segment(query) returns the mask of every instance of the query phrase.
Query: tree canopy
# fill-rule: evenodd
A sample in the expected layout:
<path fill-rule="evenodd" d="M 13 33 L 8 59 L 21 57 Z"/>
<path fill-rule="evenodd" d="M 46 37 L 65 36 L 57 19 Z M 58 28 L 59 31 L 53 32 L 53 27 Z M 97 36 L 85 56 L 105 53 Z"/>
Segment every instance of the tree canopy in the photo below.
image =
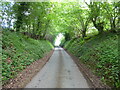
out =
<path fill-rule="evenodd" d="M 83 2 L 69 2 L 65 3 L 51 2 L 2 2 L 2 27 L 5 28 L 9 28 L 9 30 L 10 30 L 23 33 L 30 36 L 31 37 L 37 39 L 47 39 L 53 42 L 55 38 L 58 33 L 62 33 L 65 37 L 66 40 L 70 40 L 71 38 L 82 37 L 82 38 L 86 37 L 88 33 L 91 33 L 95 31 L 99 33 L 98 34 L 104 33 L 102 32 L 110 30 L 114 32 L 118 32 L 119 26 L 120 17 L 119 19 L 120 2 L 89 2 L 91 3 Z"/>

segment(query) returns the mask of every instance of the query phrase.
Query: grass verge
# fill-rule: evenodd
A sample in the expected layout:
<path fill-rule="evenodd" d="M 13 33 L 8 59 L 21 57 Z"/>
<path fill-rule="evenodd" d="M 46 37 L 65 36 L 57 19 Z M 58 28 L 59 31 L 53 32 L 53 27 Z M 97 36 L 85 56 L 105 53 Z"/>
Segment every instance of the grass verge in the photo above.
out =
<path fill-rule="evenodd" d="M 120 64 L 118 58 L 118 35 L 117 35 L 114 33 L 107 32 L 105 33 L 104 34 L 95 36 L 89 39 L 87 39 L 88 37 L 85 39 L 84 40 L 79 38 L 78 39 L 74 39 L 67 42 L 66 43 L 64 47 L 65 48 L 70 52 L 76 56 L 79 57 L 80 61 L 86 65 L 87 67 L 91 69 L 94 74 L 98 76 L 99 79 L 100 77 L 100 80 L 111 87 L 114 87 L 119 88 L 120 86 L 120 71 L 119 66 Z"/>
<path fill-rule="evenodd" d="M 45 40 L 37 40 L 30 38 L 27 37 L 21 34 L 16 32 L 4 31 L 3 30 L 2 41 L 2 84 L 6 84 L 10 79 L 15 77 L 15 76 L 29 65 L 36 60 L 37 60 L 41 58 L 46 54 L 44 53 L 50 52 L 48 51 L 52 50 L 53 46 L 52 45 L 49 41 Z"/>

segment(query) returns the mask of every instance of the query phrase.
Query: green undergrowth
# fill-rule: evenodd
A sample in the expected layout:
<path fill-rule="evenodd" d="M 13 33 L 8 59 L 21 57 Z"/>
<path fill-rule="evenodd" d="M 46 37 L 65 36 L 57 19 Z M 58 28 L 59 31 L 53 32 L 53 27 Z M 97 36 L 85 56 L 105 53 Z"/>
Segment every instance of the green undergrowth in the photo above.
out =
<path fill-rule="evenodd" d="M 119 66 L 120 64 L 118 60 L 118 35 L 114 33 L 106 32 L 108 33 L 105 33 L 101 35 L 97 35 L 89 39 L 88 38 L 90 37 L 86 37 L 86 39 L 83 39 L 85 40 L 78 38 L 80 39 L 76 39 L 66 42 L 66 43 L 64 47 L 65 48 L 70 52 L 76 56 L 79 57 L 80 61 L 82 62 L 89 68 L 93 71 L 93 73 L 97 75 L 101 80 L 103 82 L 111 87 L 118 87 L 116 88 L 120 87 L 120 70 Z"/>
<path fill-rule="evenodd" d="M 9 81 L 9 79 L 13 78 L 21 71 L 26 68 L 26 66 L 30 65 L 33 62 L 40 59 L 41 58 L 51 50 L 52 50 L 53 46 L 52 45 L 49 41 L 45 40 L 37 40 L 30 38 L 28 38 L 28 37 L 16 32 L 3 31 L 2 40 L 2 83 L 5 84 Z"/>

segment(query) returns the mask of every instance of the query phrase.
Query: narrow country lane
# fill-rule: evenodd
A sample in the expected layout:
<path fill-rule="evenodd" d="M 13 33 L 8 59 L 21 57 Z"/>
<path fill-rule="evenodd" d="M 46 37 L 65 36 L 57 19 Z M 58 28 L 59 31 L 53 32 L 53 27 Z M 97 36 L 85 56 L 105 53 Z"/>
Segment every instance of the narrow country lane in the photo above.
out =
<path fill-rule="evenodd" d="M 27 84 L 25 88 L 89 88 L 89 86 L 86 80 L 83 76 L 81 72 L 79 70 L 77 66 L 69 55 L 65 52 L 63 48 L 55 48 L 55 50 L 53 54 L 50 59 L 42 69 L 31 81 L 31 82 Z"/>

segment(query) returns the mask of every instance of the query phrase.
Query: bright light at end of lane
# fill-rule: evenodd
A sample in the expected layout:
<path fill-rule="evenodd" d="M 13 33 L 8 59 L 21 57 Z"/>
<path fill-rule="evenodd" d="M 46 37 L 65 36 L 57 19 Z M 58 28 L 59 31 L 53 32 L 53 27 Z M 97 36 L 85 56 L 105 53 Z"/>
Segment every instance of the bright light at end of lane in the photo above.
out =
<path fill-rule="evenodd" d="M 55 42 L 55 46 L 59 46 L 61 42 L 61 41 L 64 36 L 60 33 L 56 38 Z"/>

